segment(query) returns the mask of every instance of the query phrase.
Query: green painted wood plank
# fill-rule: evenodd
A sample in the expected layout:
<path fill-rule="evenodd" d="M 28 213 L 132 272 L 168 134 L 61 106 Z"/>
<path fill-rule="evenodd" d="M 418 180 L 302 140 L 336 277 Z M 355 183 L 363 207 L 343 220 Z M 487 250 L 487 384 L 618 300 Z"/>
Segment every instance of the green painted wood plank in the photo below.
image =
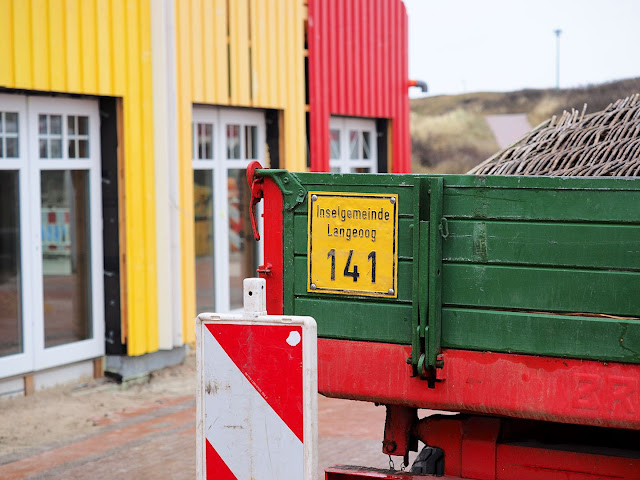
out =
<path fill-rule="evenodd" d="M 444 308 L 443 313 L 442 341 L 443 347 L 465 349 L 521 353 L 549 356 L 555 356 L 640 363 L 640 321 L 555 315 L 539 315 L 528 313 Z"/>
<path fill-rule="evenodd" d="M 626 316 L 640 316 L 640 273 L 611 271 L 483 265 L 443 264 L 443 305 L 486 307 L 557 312 L 580 312 L 597 313 Z"/>
<path fill-rule="evenodd" d="M 338 175 L 340 183 L 332 183 L 331 178 L 325 178 L 317 183 L 303 183 L 304 187 L 309 191 L 336 192 L 372 193 L 383 194 L 398 194 L 398 211 L 399 215 L 403 215 L 412 216 L 414 211 L 414 204 L 416 197 L 416 185 L 407 182 L 413 182 L 418 183 L 417 179 L 406 176 L 401 176 L 406 180 L 400 181 L 393 176 L 387 176 L 388 181 L 385 183 L 376 183 L 375 179 L 369 179 L 369 175 L 359 175 L 366 178 L 359 178 L 358 175 Z M 308 205 L 306 201 L 296 210 L 299 212 L 308 212 Z M 303 180 L 308 177 L 300 175 Z M 334 175 L 327 175 L 327 177 L 337 177 Z"/>
<path fill-rule="evenodd" d="M 388 299 L 380 297 L 366 297 L 372 302 L 412 302 L 413 276 L 413 261 L 398 261 L 398 299 Z M 343 298 L 347 297 L 354 298 L 363 298 L 362 296 L 354 295 L 337 295 L 325 293 L 317 293 L 307 292 L 307 276 L 308 272 L 307 265 L 307 256 L 296 256 L 294 262 L 295 277 L 294 286 L 294 295 L 299 296 L 308 296 L 316 298 L 321 297 Z"/>
<path fill-rule="evenodd" d="M 445 187 L 443 215 L 449 218 L 490 219 L 545 221 L 591 222 L 606 223 L 640 223 L 640 191 L 618 190 L 562 190 L 461 188 Z"/>
<path fill-rule="evenodd" d="M 360 300 L 354 300 L 344 301 L 332 299 L 295 298 L 295 314 L 313 316 L 317 323 L 319 337 L 326 338 L 338 338 L 406 344 L 411 344 L 411 339 L 412 330 L 411 326 L 412 306 L 407 304 L 383 304 Z"/>
<path fill-rule="evenodd" d="M 443 243 L 443 255 L 445 261 L 500 264 L 538 265 L 605 268 L 629 270 L 640 270 L 640 225 L 577 224 L 526 222 L 509 222 L 453 220 L 448 222 L 450 235 Z"/>
<path fill-rule="evenodd" d="M 463 175 L 437 175 L 443 178 L 445 187 L 488 188 L 524 188 L 547 189 L 583 189 L 602 190 L 606 189 L 621 190 L 640 190 L 640 178 L 632 177 L 625 178 L 601 177 L 555 177 L 533 176 L 499 176 L 495 175 L 485 176 Z"/>

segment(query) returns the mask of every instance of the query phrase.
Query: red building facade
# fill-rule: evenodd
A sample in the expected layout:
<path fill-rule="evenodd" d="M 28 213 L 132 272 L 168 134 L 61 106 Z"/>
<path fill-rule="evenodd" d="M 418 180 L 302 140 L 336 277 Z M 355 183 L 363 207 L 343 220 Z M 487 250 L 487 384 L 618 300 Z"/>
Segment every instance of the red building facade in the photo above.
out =
<path fill-rule="evenodd" d="M 400 173 L 410 172 L 410 153 L 408 79 L 408 21 L 404 4 L 399 0 L 309 0 L 307 39 L 308 43 L 309 133 L 310 165 L 311 171 L 330 171 L 330 120 L 333 116 L 350 117 L 363 117 L 376 120 L 378 145 L 382 136 L 384 148 L 378 150 L 378 155 L 385 156 L 379 162 L 383 167 L 378 170 Z"/>

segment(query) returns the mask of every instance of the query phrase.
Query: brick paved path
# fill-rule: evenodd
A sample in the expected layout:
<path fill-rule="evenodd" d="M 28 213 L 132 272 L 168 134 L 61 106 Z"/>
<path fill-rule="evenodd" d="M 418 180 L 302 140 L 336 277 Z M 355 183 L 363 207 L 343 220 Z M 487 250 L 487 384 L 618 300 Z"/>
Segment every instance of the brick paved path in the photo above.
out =
<path fill-rule="evenodd" d="M 6 480 L 29 479 L 85 479 L 152 480 L 195 479 L 195 400 L 191 396 L 170 399 L 152 408 L 146 408 L 135 413 L 116 418 L 103 426 L 99 433 L 79 438 L 67 439 L 62 436 L 56 443 L 22 455 L 20 459 L 0 458 L 0 479 Z M 353 464 L 381 468 L 388 468 L 388 457 L 380 452 L 384 427 L 385 409 L 367 403 L 330 399 L 320 396 L 319 401 L 319 456 L 318 479 L 324 479 L 323 471 L 326 467 L 336 464 Z"/>

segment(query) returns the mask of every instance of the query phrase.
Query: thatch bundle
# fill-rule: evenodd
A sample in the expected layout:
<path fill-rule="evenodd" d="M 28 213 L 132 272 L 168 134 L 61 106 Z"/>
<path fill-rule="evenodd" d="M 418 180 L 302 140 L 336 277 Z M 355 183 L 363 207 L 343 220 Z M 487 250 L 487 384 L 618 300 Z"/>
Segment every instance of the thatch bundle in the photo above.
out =
<path fill-rule="evenodd" d="M 586 104 L 582 111 L 564 112 L 560 118 L 554 116 L 534 129 L 508 148 L 497 153 L 467 173 L 479 175 L 613 176 L 640 176 L 640 94 L 636 94 L 611 104 L 602 111 L 586 115 Z"/>

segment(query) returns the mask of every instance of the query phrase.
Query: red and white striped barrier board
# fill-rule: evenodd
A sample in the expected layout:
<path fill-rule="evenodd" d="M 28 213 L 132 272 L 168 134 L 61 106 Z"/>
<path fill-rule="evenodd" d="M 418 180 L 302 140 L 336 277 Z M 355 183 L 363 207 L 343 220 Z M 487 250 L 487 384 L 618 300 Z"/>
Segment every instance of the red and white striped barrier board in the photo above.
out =
<path fill-rule="evenodd" d="M 244 279 L 245 311 L 240 314 L 225 314 L 205 313 L 198 316 L 196 322 L 198 381 L 197 410 L 197 465 L 198 479 L 217 480 L 311 480 L 316 475 L 317 413 L 317 382 L 316 323 L 311 317 L 282 316 L 266 316 L 264 279 Z"/>

